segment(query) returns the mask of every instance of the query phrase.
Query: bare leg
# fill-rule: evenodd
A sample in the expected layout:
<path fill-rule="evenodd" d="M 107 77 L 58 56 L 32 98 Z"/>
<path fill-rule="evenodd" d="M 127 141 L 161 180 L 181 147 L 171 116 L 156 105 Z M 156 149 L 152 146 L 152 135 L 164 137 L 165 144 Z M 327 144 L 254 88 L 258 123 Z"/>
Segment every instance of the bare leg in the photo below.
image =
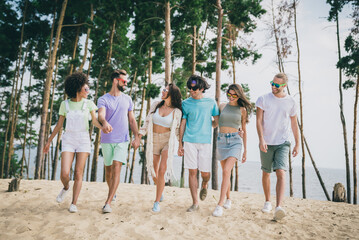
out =
<path fill-rule="evenodd" d="M 264 192 L 265 197 L 265 201 L 270 201 L 270 173 L 268 173 L 262 170 L 262 184 Z"/>
<path fill-rule="evenodd" d="M 75 173 L 75 177 L 73 189 L 73 197 L 72 204 L 76 205 L 79 194 L 81 190 L 82 185 L 84 168 L 86 163 L 87 158 L 89 154 L 90 153 L 83 152 L 79 152 L 81 153 L 76 153 L 76 158 Z"/>
<path fill-rule="evenodd" d="M 208 182 L 210 179 L 210 172 L 201 172 L 202 182 L 202 188 L 206 188 L 207 190 L 208 186 Z"/>
<path fill-rule="evenodd" d="M 276 190 L 276 207 L 280 206 L 282 202 L 284 196 L 285 188 L 285 171 L 281 169 L 277 169 L 276 172 L 277 179 Z"/>
<path fill-rule="evenodd" d="M 189 185 L 192 198 L 193 202 L 194 205 L 198 205 L 198 201 L 197 190 L 198 186 L 197 175 L 197 169 L 188 169 L 189 171 Z"/>
<path fill-rule="evenodd" d="M 167 162 L 168 154 L 168 150 L 163 150 L 161 156 L 161 160 L 159 165 L 159 169 L 157 173 L 157 177 L 156 198 L 155 202 L 159 202 L 165 186 L 165 181 L 164 176 L 166 172 L 167 168 Z"/>
<path fill-rule="evenodd" d="M 112 178 L 110 184 L 108 197 L 105 203 L 110 205 L 113 198 L 115 194 L 119 184 L 120 180 L 120 176 L 122 164 L 122 162 L 117 161 L 113 161 L 112 168 Z"/>
<path fill-rule="evenodd" d="M 231 171 L 237 159 L 233 157 L 230 157 L 226 159 L 221 161 L 223 175 L 222 173 L 222 181 L 220 197 L 218 204 L 218 205 L 223 206 L 225 199 L 227 193 L 228 200 L 229 198 L 229 193 L 228 193 L 230 185 L 230 179 Z"/>
<path fill-rule="evenodd" d="M 155 185 L 157 185 L 158 173 L 159 169 L 160 157 L 162 156 L 154 154 L 153 155 L 153 163 L 154 169 L 156 176 L 152 176 L 153 180 Z"/>
<path fill-rule="evenodd" d="M 61 155 L 61 171 L 60 178 L 65 190 L 68 190 L 69 188 L 70 175 L 70 171 L 74 157 L 75 153 L 71 152 L 62 152 Z"/>
<path fill-rule="evenodd" d="M 105 176 L 108 187 L 110 188 L 112 176 L 112 165 L 108 166 L 105 166 Z"/>

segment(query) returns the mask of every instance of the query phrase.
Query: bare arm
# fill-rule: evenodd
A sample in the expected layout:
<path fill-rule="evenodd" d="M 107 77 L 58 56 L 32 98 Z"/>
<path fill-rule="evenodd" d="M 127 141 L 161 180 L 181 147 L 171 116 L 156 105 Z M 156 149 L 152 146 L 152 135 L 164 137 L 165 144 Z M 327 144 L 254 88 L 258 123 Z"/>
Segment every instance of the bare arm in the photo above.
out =
<path fill-rule="evenodd" d="M 267 152 L 267 144 L 265 142 L 263 135 L 263 126 L 262 128 L 263 116 L 264 112 L 261 108 L 257 107 L 256 116 L 256 122 L 257 132 L 259 139 L 259 146 L 261 151 L 263 152 Z"/>
<path fill-rule="evenodd" d="M 92 111 L 91 112 L 91 116 L 93 125 L 100 129 L 102 129 L 102 126 L 96 117 L 95 110 L 94 110 Z"/>
<path fill-rule="evenodd" d="M 65 121 L 65 116 L 61 115 L 60 114 L 59 120 L 56 125 L 53 131 L 45 145 L 43 151 L 45 153 L 47 153 L 49 150 L 50 145 L 54 137 L 58 134 L 59 130 L 63 127 L 64 119 Z"/>
<path fill-rule="evenodd" d="M 246 154 L 247 152 L 247 134 L 246 130 L 247 120 L 247 110 L 243 107 L 241 107 L 242 122 L 241 126 L 242 125 L 243 137 L 243 147 L 244 147 L 242 159 L 242 163 L 246 162 L 247 158 Z"/>
<path fill-rule="evenodd" d="M 135 137 L 134 141 L 132 142 L 132 146 L 136 149 L 138 148 L 140 144 L 140 140 L 138 132 L 138 128 L 137 124 L 133 111 L 129 111 L 128 114 L 128 118 L 130 127 Z"/>
<path fill-rule="evenodd" d="M 112 126 L 107 122 L 105 118 L 106 114 L 106 109 L 103 107 L 98 110 L 98 120 L 99 122 L 102 126 L 102 131 L 105 133 L 110 133 L 112 130 Z"/>
<path fill-rule="evenodd" d="M 219 122 L 219 115 L 215 116 L 213 116 L 213 120 L 214 119 L 212 122 L 212 127 L 215 128 L 218 126 Z"/>
<path fill-rule="evenodd" d="M 184 118 L 182 118 L 179 131 L 179 141 L 178 156 L 182 156 L 184 155 L 183 142 L 183 137 L 186 126 L 186 119 Z"/>
<path fill-rule="evenodd" d="M 293 157 L 296 157 L 299 151 L 299 130 L 297 121 L 297 117 L 296 115 L 292 117 L 290 117 L 291 121 L 291 126 L 292 130 L 295 140 L 295 145 L 292 153 Z"/>

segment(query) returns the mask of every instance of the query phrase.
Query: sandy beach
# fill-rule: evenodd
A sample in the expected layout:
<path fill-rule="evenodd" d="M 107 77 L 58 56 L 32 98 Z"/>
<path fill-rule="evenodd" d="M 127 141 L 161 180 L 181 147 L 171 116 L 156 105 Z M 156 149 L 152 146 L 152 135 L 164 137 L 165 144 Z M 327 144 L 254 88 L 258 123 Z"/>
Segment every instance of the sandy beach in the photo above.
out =
<path fill-rule="evenodd" d="M 174 187 L 165 187 L 164 200 L 161 204 L 161 212 L 156 214 L 151 211 L 155 192 L 155 186 L 126 184 L 120 184 L 117 194 L 117 201 L 112 204 L 113 213 L 103 215 L 101 210 L 107 194 L 107 185 L 103 183 L 94 183 L 84 182 L 77 206 L 79 210 L 77 213 L 69 213 L 68 208 L 71 202 L 71 191 L 62 204 L 57 203 L 55 199 L 62 186 L 60 181 L 30 180 L 22 180 L 19 192 L 7 192 L 9 179 L 0 180 L 0 239 L 169 239 L 359 239 L 359 206 L 342 203 L 337 203 L 314 200 L 305 200 L 286 197 L 284 207 L 287 213 L 286 217 L 278 222 L 273 221 L 273 213 L 265 214 L 260 211 L 264 201 L 263 195 L 237 192 L 232 192 L 232 208 L 225 211 L 223 217 L 217 218 L 211 216 L 219 197 L 219 191 L 209 190 L 207 198 L 200 202 L 199 212 L 187 213 L 186 209 L 191 205 L 190 190 Z M 275 196 L 272 196 L 272 205 L 275 201 Z"/>

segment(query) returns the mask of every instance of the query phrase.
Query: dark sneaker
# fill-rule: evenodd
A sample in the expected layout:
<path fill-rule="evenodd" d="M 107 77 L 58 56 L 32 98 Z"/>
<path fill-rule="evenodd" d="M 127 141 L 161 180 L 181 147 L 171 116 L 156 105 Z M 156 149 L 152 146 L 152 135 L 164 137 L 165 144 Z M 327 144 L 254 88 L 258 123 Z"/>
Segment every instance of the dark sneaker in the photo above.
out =
<path fill-rule="evenodd" d="M 202 188 L 200 192 L 200 198 L 202 201 L 206 199 L 207 193 L 207 189 L 206 188 Z"/>
<path fill-rule="evenodd" d="M 194 212 L 199 210 L 199 206 L 197 205 L 193 205 L 187 209 L 187 212 Z"/>

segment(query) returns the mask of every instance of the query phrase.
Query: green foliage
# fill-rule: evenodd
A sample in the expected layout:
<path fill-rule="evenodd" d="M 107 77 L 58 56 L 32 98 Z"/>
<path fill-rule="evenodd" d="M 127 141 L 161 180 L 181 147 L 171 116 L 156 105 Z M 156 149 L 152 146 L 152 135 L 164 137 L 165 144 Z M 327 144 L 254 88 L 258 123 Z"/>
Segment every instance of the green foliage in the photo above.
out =
<path fill-rule="evenodd" d="M 151 83 L 152 84 L 147 84 L 146 87 L 146 99 L 151 98 L 153 99 L 159 96 L 160 92 L 160 89 L 161 87 Z"/>

